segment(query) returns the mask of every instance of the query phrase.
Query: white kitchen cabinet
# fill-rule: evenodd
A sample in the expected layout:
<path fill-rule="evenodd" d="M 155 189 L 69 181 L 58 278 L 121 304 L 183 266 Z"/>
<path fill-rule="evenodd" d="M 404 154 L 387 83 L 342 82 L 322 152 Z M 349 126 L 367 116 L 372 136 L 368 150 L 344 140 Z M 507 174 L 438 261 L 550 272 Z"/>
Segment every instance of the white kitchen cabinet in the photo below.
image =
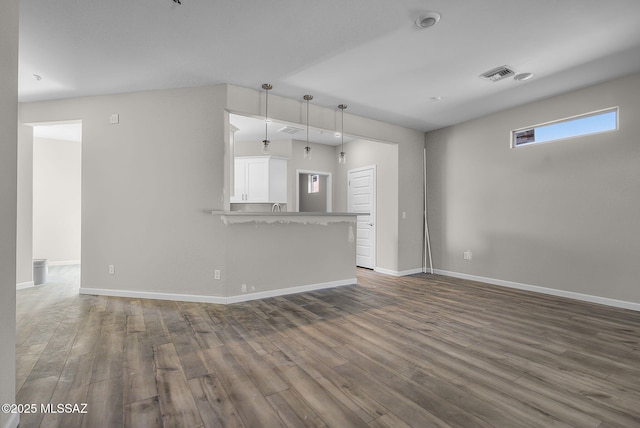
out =
<path fill-rule="evenodd" d="M 235 203 L 287 203 L 287 159 L 270 156 L 252 156 L 250 157 L 236 157 L 234 163 L 234 194 L 229 201 Z"/>

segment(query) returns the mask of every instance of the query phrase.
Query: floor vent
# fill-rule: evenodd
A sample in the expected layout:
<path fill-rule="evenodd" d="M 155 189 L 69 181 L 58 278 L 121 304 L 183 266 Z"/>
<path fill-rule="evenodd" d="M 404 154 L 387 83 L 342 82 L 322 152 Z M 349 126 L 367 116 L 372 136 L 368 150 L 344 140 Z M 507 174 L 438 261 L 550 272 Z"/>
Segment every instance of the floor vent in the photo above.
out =
<path fill-rule="evenodd" d="M 510 76 L 514 76 L 515 74 L 514 70 L 510 69 L 507 65 L 495 68 L 480 75 L 480 77 L 496 82 Z"/>
<path fill-rule="evenodd" d="M 278 132 L 289 134 L 296 134 L 300 132 L 304 131 L 304 129 L 291 126 L 288 126 L 288 125 L 278 129 Z"/>

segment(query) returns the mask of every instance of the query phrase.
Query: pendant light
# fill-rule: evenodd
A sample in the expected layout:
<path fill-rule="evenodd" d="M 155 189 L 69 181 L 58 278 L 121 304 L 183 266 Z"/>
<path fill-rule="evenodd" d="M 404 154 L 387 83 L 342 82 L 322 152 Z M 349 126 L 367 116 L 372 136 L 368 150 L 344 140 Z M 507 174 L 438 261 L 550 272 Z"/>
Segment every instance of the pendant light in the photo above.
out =
<path fill-rule="evenodd" d="M 270 142 L 268 138 L 268 121 L 269 123 L 268 114 L 268 91 L 272 89 L 272 85 L 267 83 L 266 83 L 261 86 L 265 91 L 265 139 L 262 141 L 263 145 L 262 151 L 264 155 L 269 153 L 269 146 Z"/>
<path fill-rule="evenodd" d="M 339 164 L 345 164 L 346 162 L 346 154 L 344 151 L 344 111 L 347 107 L 347 105 L 343 104 L 338 105 L 338 107 L 341 111 L 341 150 L 339 154 L 338 160 Z"/>
<path fill-rule="evenodd" d="M 313 99 L 313 95 L 304 95 L 303 97 L 306 101 L 306 110 L 307 132 L 306 145 L 304 149 L 304 159 L 311 159 L 311 149 L 309 145 L 309 101 Z"/>

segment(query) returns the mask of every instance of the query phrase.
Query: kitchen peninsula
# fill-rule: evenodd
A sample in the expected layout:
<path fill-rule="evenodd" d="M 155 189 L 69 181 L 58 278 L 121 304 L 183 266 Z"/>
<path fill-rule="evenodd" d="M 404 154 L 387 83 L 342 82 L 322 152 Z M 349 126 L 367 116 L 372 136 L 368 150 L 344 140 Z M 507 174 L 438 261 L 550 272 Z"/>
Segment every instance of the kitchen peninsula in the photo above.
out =
<path fill-rule="evenodd" d="M 230 303 L 352 284 L 356 284 L 356 223 L 357 217 L 356 213 L 262 212 L 212 211 L 213 215 L 223 224 L 227 243 L 225 286 L 225 301 Z"/>

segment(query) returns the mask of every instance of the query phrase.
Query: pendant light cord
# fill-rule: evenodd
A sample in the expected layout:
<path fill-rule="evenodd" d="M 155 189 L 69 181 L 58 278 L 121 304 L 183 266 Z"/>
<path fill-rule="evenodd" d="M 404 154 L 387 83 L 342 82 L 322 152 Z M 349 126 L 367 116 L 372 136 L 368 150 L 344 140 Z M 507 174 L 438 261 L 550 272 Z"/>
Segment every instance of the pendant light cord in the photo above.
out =
<path fill-rule="evenodd" d="M 266 89 L 265 100 L 265 141 L 268 141 L 268 95 L 269 91 L 270 90 Z"/>
<path fill-rule="evenodd" d="M 341 152 L 344 152 L 344 107 L 342 107 L 341 110 Z"/>
<path fill-rule="evenodd" d="M 310 98 L 309 96 L 305 96 L 306 102 L 307 100 L 306 111 L 306 119 L 307 123 L 306 138 L 307 143 L 306 145 L 306 149 L 310 148 L 309 147 L 309 104 Z"/>
<path fill-rule="evenodd" d="M 338 106 L 341 110 L 341 156 L 344 156 L 344 111 L 347 107 L 347 105 L 345 104 L 341 104 Z"/>
<path fill-rule="evenodd" d="M 312 101 L 313 97 L 313 96 L 308 94 L 303 96 L 303 99 L 306 100 L 306 144 L 304 150 L 304 158 L 308 160 L 309 159 L 311 158 L 311 149 L 309 145 L 309 128 L 310 130 L 309 121 L 309 111 L 310 107 L 309 104 L 311 99 Z"/>
<path fill-rule="evenodd" d="M 265 96 L 265 138 L 263 141 L 263 153 L 266 154 L 268 153 L 268 146 L 270 142 L 269 143 L 268 136 L 268 96 L 269 90 L 271 90 L 273 85 L 266 83 L 261 86 L 266 91 Z"/>

